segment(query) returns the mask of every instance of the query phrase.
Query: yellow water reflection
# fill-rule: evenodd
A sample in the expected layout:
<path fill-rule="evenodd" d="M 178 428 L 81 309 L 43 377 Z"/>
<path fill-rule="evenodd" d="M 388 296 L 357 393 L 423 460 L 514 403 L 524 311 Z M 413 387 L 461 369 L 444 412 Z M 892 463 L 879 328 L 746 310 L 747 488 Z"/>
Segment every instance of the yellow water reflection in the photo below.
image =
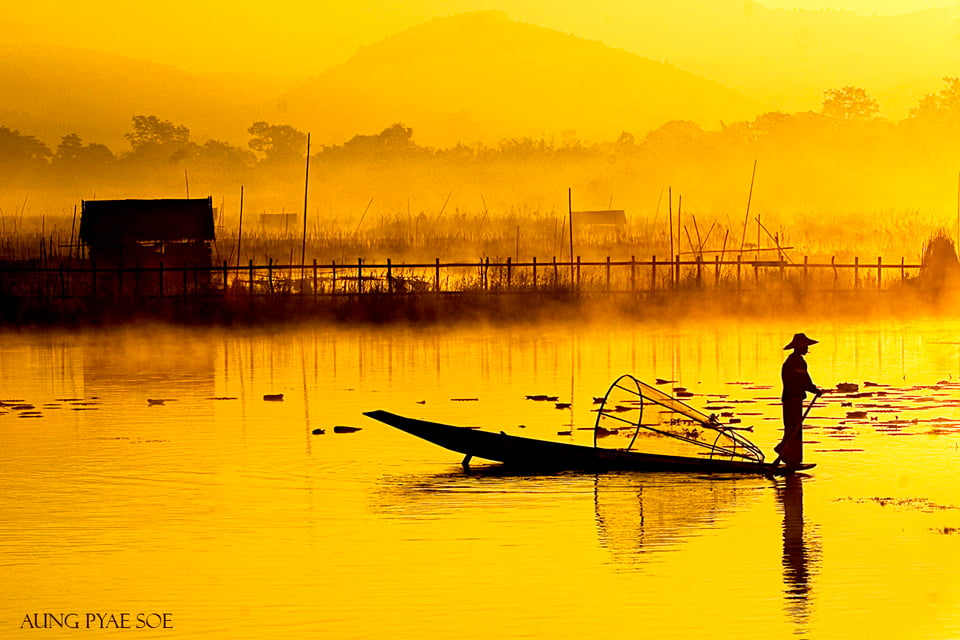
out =
<path fill-rule="evenodd" d="M 6 334 L 0 344 L 0 401 L 34 405 L 31 411 L 0 406 L 0 565 L 0 637 L 76 637 L 76 630 L 20 630 L 27 613 L 170 611 L 174 629 L 137 632 L 139 638 L 370 638 L 489 637 L 490 633 L 535 638 L 582 637 L 688 637 L 925 638 L 944 640 L 960 635 L 960 342 L 960 325 L 944 324 L 808 325 L 800 328 L 820 340 L 807 358 L 817 384 L 856 383 L 873 395 L 828 397 L 812 411 L 805 458 L 818 464 L 808 478 L 768 479 L 629 474 L 516 475 L 484 467 L 466 476 L 459 456 L 363 417 L 361 412 L 381 408 L 426 419 L 588 444 L 589 430 L 558 436 L 563 427 L 593 425 L 593 401 L 619 373 L 672 380 L 694 391 L 694 407 L 725 406 L 755 429 L 750 436 L 768 452 L 779 437 L 778 378 L 783 346 L 797 327 L 734 325 L 623 326 L 465 331 L 288 329 L 273 331 L 95 331 L 79 334 Z M 569 409 L 527 399 L 531 394 L 559 395 Z M 868 412 L 864 419 L 846 417 L 851 410 Z M 284 394 L 281 402 L 264 401 L 267 394 Z M 337 424 L 361 430 L 336 434 Z"/>
<path fill-rule="evenodd" d="M 813 597 L 813 588 L 811 582 L 817 571 L 817 543 L 811 539 L 810 528 L 805 521 L 803 509 L 803 490 L 804 474 L 792 474 L 779 481 L 776 489 L 778 502 L 783 513 L 783 574 L 785 601 L 785 607 L 801 633 L 806 633 Z"/>

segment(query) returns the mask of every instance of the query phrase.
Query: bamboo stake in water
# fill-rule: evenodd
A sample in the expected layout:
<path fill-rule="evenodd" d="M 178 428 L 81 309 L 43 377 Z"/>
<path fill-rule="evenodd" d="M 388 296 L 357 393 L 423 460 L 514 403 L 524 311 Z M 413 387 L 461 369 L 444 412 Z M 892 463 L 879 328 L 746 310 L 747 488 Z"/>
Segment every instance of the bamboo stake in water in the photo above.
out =
<path fill-rule="evenodd" d="M 305 250 L 307 223 L 308 186 L 309 182 L 310 145 L 310 133 L 307 133 L 307 140 L 306 158 L 305 173 L 304 197 L 303 218 L 303 226 L 301 252 L 301 272 L 303 271 L 305 260 Z M 304 275 L 301 273 L 301 279 Z"/>
<path fill-rule="evenodd" d="M 744 249 L 746 228 L 748 221 L 754 183 L 757 162 L 755 159 L 753 167 L 746 211 L 743 227 L 740 249 L 740 254 L 742 254 Z"/>
<path fill-rule="evenodd" d="M 670 262 L 673 263 L 674 249 L 673 227 L 672 214 L 672 186 L 668 190 L 668 225 L 670 241 Z M 673 271 L 671 268 L 671 282 L 673 278 Z"/>
<path fill-rule="evenodd" d="M 244 186 L 241 184 L 239 211 L 239 225 L 237 247 L 237 268 L 240 268 L 241 261 L 240 251 L 241 253 L 242 230 L 243 211 L 244 193 Z"/>
<path fill-rule="evenodd" d="M 574 254 L 574 248 L 572 210 L 572 188 L 568 188 L 568 201 L 569 223 L 569 241 L 570 255 L 571 281 L 571 288 L 573 288 L 575 279 L 573 258 Z"/>

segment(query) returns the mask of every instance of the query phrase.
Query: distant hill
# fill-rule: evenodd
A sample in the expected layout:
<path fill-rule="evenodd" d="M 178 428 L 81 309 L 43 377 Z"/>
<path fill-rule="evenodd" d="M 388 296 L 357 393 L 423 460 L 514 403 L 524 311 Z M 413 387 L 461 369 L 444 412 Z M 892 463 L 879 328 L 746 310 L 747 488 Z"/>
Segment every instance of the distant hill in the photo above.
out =
<path fill-rule="evenodd" d="M 762 102 L 767 110 L 799 111 L 819 108 L 826 90 L 847 85 L 861 86 L 880 102 L 881 114 L 894 119 L 903 118 L 923 94 L 943 89 L 942 76 L 960 76 L 960 4 L 893 16 L 869 16 L 843 11 L 770 9 L 750 0 L 681 0 L 627 3 L 597 0 L 590 11 L 578 12 L 575 17 L 564 15 L 536 23 L 576 32 L 586 37 L 601 38 L 605 43 L 658 60 L 666 60 L 690 72 L 720 82 Z"/>
<path fill-rule="evenodd" d="M 759 106 L 738 92 L 670 65 L 557 31 L 512 21 L 499 12 L 479 12 L 434 19 L 364 48 L 348 60 L 320 74 L 284 96 L 278 105 L 292 125 L 318 132 L 325 139 L 341 141 L 359 132 L 376 132 L 397 121 L 412 127 L 418 143 L 437 146 L 480 141 L 493 144 L 503 138 L 530 136 L 562 141 L 565 136 L 589 140 L 612 140 L 625 130 L 639 136 L 669 120 L 691 120 L 715 129 L 723 121 L 753 117 Z"/>
<path fill-rule="evenodd" d="M 85 141 L 107 144 L 115 153 L 130 149 L 122 134 L 130 131 L 132 115 L 154 115 L 191 128 L 191 139 L 201 143 L 212 137 L 243 145 L 249 137 L 245 130 L 265 108 L 264 104 L 287 86 L 270 78 L 254 78 L 244 74 L 212 76 L 191 74 L 170 66 L 82 49 L 33 45 L 0 45 L 0 85 L 3 97 L 0 101 L 0 124 L 40 138 L 53 148 L 65 134 L 76 133 Z"/>

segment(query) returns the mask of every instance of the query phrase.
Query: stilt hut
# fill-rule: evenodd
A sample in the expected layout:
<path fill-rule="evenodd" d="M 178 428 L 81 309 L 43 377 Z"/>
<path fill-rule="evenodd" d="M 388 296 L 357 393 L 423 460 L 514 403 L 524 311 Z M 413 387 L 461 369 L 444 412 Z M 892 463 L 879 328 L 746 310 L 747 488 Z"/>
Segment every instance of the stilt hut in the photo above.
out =
<path fill-rule="evenodd" d="M 168 267 L 209 267 L 211 263 L 211 244 L 215 238 L 212 196 L 204 199 L 143 199 L 83 201 L 80 229 L 80 239 L 86 246 L 90 260 L 98 266 L 155 267 L 162 263 Z"/>

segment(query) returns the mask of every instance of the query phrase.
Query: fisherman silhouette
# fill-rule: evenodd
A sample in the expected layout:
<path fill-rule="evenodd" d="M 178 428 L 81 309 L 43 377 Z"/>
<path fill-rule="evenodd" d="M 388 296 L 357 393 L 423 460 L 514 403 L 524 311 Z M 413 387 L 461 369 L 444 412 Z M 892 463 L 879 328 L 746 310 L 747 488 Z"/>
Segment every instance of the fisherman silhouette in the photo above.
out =
<path fill-rule="evenodd" d="M 809 351 L 809 346 L 819 343 L 798 332 L 787 346 L 783 350 L 794 349 L 783 364 L 781 374 L 783 385 L 782 400 L 784 432 L 781 442 L 773 448 L 778 453 L 778 460 L 782 460 L 787 469 L 795 469 L 801 465 L 803 459 L 802 440 L 803 404 L 807 391 L 818 396 L 824 392 L 812 382 L 807 369 L 807 364 L 803 357 Z"/>

